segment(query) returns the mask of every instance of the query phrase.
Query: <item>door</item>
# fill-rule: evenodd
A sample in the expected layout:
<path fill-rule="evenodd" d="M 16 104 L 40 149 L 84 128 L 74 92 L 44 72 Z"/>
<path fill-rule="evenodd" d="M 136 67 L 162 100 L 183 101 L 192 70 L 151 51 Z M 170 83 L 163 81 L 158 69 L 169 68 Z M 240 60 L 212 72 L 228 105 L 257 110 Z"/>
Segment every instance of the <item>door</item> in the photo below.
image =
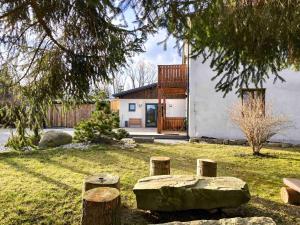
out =
<path fill-rule="evenodd" d="M 158 104 L 154 104 L 150 103 L 152 104 L 146 104 L 146 110 L 145 123 L 145 127 L 157 127 L 157 120 L 158 108 Z"/>

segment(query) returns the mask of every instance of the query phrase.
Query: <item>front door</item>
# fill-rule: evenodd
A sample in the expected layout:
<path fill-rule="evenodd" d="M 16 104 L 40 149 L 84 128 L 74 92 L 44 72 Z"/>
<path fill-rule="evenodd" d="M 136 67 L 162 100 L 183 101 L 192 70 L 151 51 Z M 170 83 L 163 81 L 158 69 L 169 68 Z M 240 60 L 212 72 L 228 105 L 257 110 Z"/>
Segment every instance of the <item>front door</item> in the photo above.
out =
<path fill-rule="evenodd" d="M 145 126 L 148 127 L 157 127 L 157 120 L 158 108 L 158 104 L 154 104 L 150 103 L 152 104 L 146 104 L 146 113 Z"/>

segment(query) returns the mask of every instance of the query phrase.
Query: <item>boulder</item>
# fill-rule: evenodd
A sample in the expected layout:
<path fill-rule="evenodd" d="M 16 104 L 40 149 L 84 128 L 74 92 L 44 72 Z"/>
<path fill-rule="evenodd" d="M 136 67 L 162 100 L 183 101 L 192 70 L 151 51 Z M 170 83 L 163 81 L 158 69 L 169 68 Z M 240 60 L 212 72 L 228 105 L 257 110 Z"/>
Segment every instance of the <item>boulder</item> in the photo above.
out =
<path fill-rule="evenodd" d="M 63 145 L 70 144 L 72 141 L 72 136 L 69 134 L 65 132 L 59 131 L 47 131 L 42 137 L 39 143 L 39 147 L 41 148 L 56 147 Z"/>
<path fill-rule="evenodd" d="M 205 177 L 189 175 L 164 175 L 160 176 L 155 176 L 143 178 L 135 185 L 133 190 L 136 196 L 137 203 L 137 207 L 144 210 L 163 211 L 169 212 L 196 209 L 201 209 L 208 210 L 222 208 L 234 208 L 246 203 L 250 200 L 250 195 L 247 184 L 243 181 L 234 177 Z"/>
<path fill-rule="evenodd" d="M 272 218 L 266 217 L 254 217 L 242 218 L 236 217 L 238 218 L 232 218 L 216 220 L 202 220 L 186 222 L 171 222 L 167 223 L 157 224 L 155 225 L 276 225 Z"/>

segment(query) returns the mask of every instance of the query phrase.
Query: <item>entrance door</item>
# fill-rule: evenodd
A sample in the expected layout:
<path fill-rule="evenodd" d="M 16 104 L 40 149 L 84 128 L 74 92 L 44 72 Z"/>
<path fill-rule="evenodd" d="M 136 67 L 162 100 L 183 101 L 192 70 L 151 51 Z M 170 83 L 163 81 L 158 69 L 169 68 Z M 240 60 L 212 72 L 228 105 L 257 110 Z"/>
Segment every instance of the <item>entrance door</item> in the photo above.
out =
<path fill-rule="evenodd" d="M 154 104 L 150 103 L 152 104 L 146 104 L 146 113 L 145 126 L 148 127 L 157 127 L 157 122 L 158 108 L 158 104 Z"/>

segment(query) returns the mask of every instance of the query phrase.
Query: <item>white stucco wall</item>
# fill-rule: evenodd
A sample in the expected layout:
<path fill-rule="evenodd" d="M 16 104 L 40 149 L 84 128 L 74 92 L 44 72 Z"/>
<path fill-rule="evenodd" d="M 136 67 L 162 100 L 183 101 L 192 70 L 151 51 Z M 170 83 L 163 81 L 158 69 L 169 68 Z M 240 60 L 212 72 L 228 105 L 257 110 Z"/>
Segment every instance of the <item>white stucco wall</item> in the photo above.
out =
<path fill-rule="evenodd" d="M 145 127 L 145 107 L 146 103 L 158 103 L 158 99 L 120 99 L 120 108 L 119 112 L 120 120 L 120 127 L 125 127 L 125 121 L 129 121 L 129 118 L 141 118 L 142 120 L 142 127 Z M 166 108 L 167 106 L 166 115 L 168 117 L 186 117 L 187 113 L 186 110 L 187 108 L 186 103 L 186 99 L 167 99 L 166 102 Z M 136 105 L 136 111 L 134 112 L 130 112 L 129 109 L 129 103 L 135 103 Z"/>
<path fill-rule="evenodd" d="M 189 137 L 195 137 L 208 136 L 210 137 L 236 139 L 237 138 L 243 138 L 243 136 L 239 129 L 233 125 L 229 118 L 228 111 L 234 102 L 240 100 L 234 92 L 230 93 L 224 98 L 222 93 L 217 93 L 214 88 L 217 81 L 211 81 L 211 79 L 215 74 L 210 68 L 208 63 L 204 64 L 199 60 L 190 60 L 190 70 L 189 83 L 190 87 L 189 122 Z M 266 103 L 271 103 L 273 108 L 274 112 L 286 115 L 292 123 L 292 127 L 286 130 L 281 134 L 273 137 L 273 141 L 279 141 L 296 143 L 300 143 L 300 72 L 296 72 L 291 70 L 287 70 L 280 72 L 287 82 L 284 83 L 278 81 L 273 85 L 273 79 L 270 79 L 264 86 L 266 89 Z"/>

